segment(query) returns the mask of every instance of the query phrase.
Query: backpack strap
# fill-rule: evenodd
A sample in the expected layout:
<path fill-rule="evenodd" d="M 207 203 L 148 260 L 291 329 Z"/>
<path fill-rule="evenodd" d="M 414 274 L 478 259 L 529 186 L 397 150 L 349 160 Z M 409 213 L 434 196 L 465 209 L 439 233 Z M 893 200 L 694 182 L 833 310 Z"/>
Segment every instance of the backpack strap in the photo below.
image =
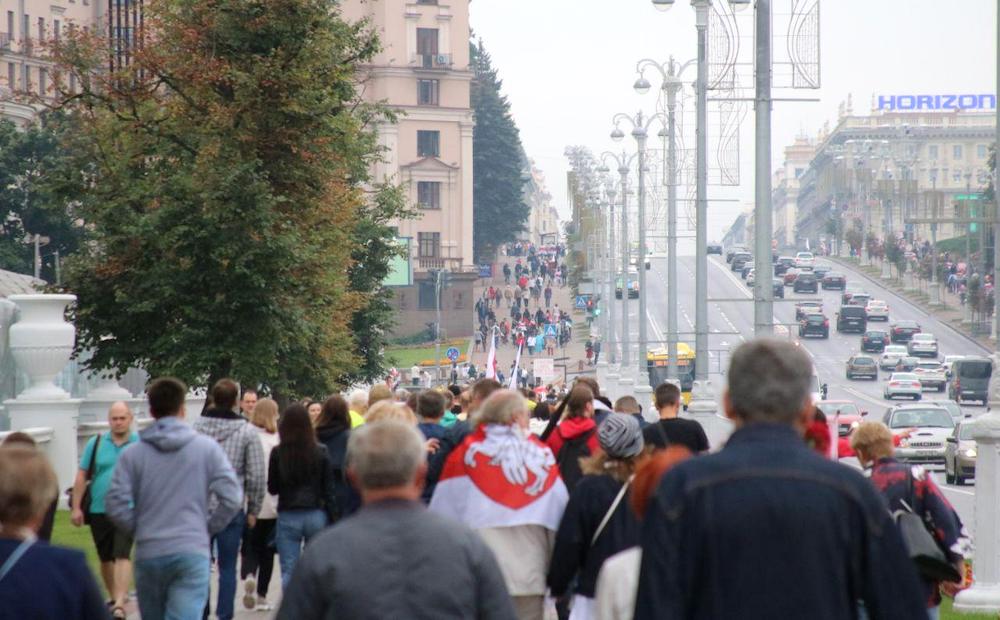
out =
<path fill-rule="evenodd" d="M 28 550 L 35 541 L 35 538 L 29 538 L 22 541 L 15 549 L 0 568 L 0 582 L 6 576 L 16 563 Z"/>
<path fill-rule="evenodd" d="M 592 538 L 590 545 L 593 546 L 603 531 L 621 502 L 629 487 L 634 478 L 634 474 L 633 473 L 623 485 L 601 521 Z"/>

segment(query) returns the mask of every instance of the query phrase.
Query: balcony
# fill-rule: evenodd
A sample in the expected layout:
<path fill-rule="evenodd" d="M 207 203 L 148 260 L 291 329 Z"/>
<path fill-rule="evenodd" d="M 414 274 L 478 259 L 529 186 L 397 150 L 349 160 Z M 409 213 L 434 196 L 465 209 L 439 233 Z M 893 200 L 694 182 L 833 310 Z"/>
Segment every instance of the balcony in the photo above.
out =
<path fill-rule="evenodd" d="M 410 62 L 410 66 L 422 69 L 439 70 L 448 70 L 452 68 L 453 62 L 451 54 L 442 54 L 412 54 Z"/>
<path fill-rule="evenodd" d="M 10 51 L 11 47 L 11 35 L 8 33 L 0 32 L 0 50 Z"/>
<path fill-rule="evenodd" d="M 421 271 L 447 269 L 451 271 L 461 271 L 462 261 L 460 258 L 428 257 L 419 257 L 417 260 L 417 268 Z"/>

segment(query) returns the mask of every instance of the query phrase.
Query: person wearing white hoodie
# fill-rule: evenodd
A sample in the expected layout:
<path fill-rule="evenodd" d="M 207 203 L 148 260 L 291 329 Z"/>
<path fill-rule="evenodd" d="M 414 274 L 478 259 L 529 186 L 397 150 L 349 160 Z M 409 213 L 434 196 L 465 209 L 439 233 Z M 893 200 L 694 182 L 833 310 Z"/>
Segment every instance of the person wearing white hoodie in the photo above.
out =
<path fill-rule="evenodd" d="M 210 571 L 210 537 L 224 529 L 240 509 L 243 501 L 243 490 L 223 449 L 215 440 L 198 433 L 184 422 L 186 386 L 175 378 L 162 378 L 154 381 L 147 390 L 150 413 L 155 423 L 139 433 L 140 441 L 122 452 L 105 499 L 106 514 L 120 528 L 135 538 L 135 580 L 141 616 L 145 620 L 200 617 L 208 599 Z M 210 495 L 218 500 L 209 505 Z"/>

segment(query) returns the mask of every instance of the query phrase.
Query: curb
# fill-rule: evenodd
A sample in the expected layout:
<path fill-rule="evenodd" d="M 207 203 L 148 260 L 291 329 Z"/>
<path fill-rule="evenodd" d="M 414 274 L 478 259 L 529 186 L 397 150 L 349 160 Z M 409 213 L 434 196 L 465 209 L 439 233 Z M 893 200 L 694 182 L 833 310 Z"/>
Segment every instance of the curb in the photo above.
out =
<path fill-rule="evenodd" d="M 934 311 L 915 301 L 889 288 L 886 284 L 864 272 L 859 265 L 855 265 L 844 261 L 838 257 L 827 256 L 826 258 L 832 262 L 839 264 L 852 270 L 870 282 L 879 286 L 914 307 L 919 309 L 929 316 L 933 316 L 942 326 L 980 348 L 988 353 L 994 352 L 990 348 L 970 335 L 958 329 L 945 320 L 940 318 Z"/>

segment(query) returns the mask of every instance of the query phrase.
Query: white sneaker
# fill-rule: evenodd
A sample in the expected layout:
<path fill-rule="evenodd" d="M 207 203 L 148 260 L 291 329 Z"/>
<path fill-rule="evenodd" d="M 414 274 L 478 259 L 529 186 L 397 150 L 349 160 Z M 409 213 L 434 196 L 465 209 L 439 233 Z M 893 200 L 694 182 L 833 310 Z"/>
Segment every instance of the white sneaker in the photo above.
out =
<path fill-rule="evenodd" d="M 258 597 L 256 606 L 255 611 L 274 611 L 274 606 L 268 602 L 265 598 Z"/>
<path fill-rule="evenodd" d="M 254 596 L 255 592 L 256 584 L 254 577 L 250 576 L 244 582 L 244 587 L 245 593 L 243 597 L 243 603 L 245 608 L 249 610 L 254 610 L 256 601 Z"/>

